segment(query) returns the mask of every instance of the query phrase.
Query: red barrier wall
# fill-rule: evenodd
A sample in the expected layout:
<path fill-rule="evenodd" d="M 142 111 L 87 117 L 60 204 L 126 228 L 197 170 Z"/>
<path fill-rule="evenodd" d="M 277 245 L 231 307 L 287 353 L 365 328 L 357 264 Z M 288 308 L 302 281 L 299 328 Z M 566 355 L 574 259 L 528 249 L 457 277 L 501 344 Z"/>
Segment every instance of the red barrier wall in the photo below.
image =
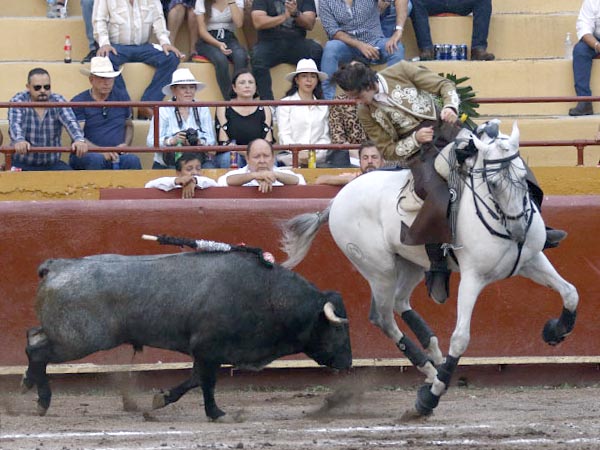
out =
<path fill-rule="evenodd" d="M 47 258 L 76 257 L 100 253 L 145 254 L 176 252 L 177 248 L 160 246 L 140 239 L 141 234 L 167 234 L 184 237 L 210 239 L 233 243 L 245 242 L 272 252 L 280 262 L 284 258 L 278 247 L 278 222 L 303 212 L 322 210 L 328 203 L 329 199 L 275 199 L 262 197 L 257 199 L 136 200 L 29 202 L 0 202 L 2 225 L 0 248 L 2 255 L 2 282 L 0 286 L 0 341 L 4 345 L 0 354 L 0 366 L 25 364 L 25 330 L 37 324 L 33 304 L 37 281 L 36 267 Z M 474 311 L 471 343 L 466 356 L 529 356 L 596 355 L 600 344 L 597 320 L 600 315 L 600 241 L 597 237 L 600 219 L 600 196 L 574 196 L 570 197 L 551 197 L 544 203 L 544 213 L 547 223 L 568 230 L 570 234 L 560 247 L 546 252 L 558 271 L 578 288 L 581 300 L 575 331 L 561 346 L 552 349 L 541 341 L 541 330 L 546 320 L 559 314 L 562 306 L 558 294 L 522 278 L 514 278 L 493 284 L 484 290 Z M 380 331 L 368 322 L 370 295 L 367 285 L 334 244 L 327 227 L 323 227 L 307 258 L 296 270 L 321 288 L 341 291 L 351 320 L 351 336 L 355 358 L 395 358 L 403 356 Z M 418 287 L 412 305 L 423 315 L 438 334 L 445 351 L 454 325 L 458 275 L 453 275 L 452 298 L 444 305 L 436 305 L 424 295 L 424 287 Z M 131 362 L 132 351 L 130 347 L 95 355 L 89 362 L 120 364 Z M 135 362 L 186 361 L 185 357 L 173 353 L 151 350 L 136 358 Z"/>

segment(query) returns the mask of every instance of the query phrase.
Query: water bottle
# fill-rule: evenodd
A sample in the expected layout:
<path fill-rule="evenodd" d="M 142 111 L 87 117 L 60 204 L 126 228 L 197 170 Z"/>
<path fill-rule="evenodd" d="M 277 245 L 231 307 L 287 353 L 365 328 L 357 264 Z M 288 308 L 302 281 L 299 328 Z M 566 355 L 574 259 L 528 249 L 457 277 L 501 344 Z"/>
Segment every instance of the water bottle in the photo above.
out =
<path fill-rule="evenodd" d="M 69 35 L 67 35 L 66 37 L 65 35 L 64 52 L 65 52 L 64 61 L 66 63 L 70 63 L 72 62 L 71 55 L 71 48 L 72 50 L 71 44 L 71 40 Z"/>
<path fill-rule="evenodd" d="M 57 17 L 56 12 L 57 14 L 56 7 L 56 0 L 47 0 L 47 17 L 50 18 L 55 18 Z"/>
<path fill-rule="evenodd" d="M 238 153 L 235 151 L 230 151 L 230 168 L 235 169 L 239 168 L 238 163 Z M 237 143 L 235 139 L 231 139 L 228 144 L 231 145 L 236 145 Z"/>
<path fill-rule="evenodd" d="M 308 168 L 311 169 L 315 169 L 316 167 L 316 150 L 309 150 L 308 164 Z"/>
<path fill-rule="evenodd" d="M 564 44 L 564 48 L 565 52 L 564 58 L 568 60 L 572 60 L 573 56 L 573 44 L 571 38 L 571 33 L 567 31 Z"/>

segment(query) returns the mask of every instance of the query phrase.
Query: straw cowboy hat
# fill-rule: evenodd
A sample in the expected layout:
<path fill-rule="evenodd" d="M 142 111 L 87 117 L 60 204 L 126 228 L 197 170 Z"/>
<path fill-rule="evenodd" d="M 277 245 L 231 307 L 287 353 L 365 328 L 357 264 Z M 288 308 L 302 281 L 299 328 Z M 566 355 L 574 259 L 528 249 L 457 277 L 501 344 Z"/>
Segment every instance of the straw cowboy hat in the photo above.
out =
<path fill-rule="evenodd" d="M 174 71 L 172 75 L 172 80 L 170 84 L 165 85 L 162 89 L 163 94 L 168 96 L 172 95 L 171 87 L 175 85 L 189 85 L 193 84 L 197 86 L 198 91 L 205 87 L 205 83 L 200 82 L 196 80 L 190 69 L 186 68 L 181 68 Z"/>
<path fill-rule="evenodd" d="M 291 82 L 295 76 L 301 73 L 316 73 L 320 81 L 322 82 L 328 78 L 327 74 L 318 70 L 315 61 L 311 59 L 300 59 L 297 64 L 296 71 L 290 73 L 285 76 L 286 80 Z"/>
<path fill-rule="evenodd" d="M 81 73 L 86 76 L 93 75 L 104 78 L 115 78 L 121 74 L 121 70 L 117 71 L 114 71 L 113 65 L 108 57 L 100 57 L 96 56 L 91 59 L 90 65 L 90 69 L 84 68 L 80 69 Z"/>

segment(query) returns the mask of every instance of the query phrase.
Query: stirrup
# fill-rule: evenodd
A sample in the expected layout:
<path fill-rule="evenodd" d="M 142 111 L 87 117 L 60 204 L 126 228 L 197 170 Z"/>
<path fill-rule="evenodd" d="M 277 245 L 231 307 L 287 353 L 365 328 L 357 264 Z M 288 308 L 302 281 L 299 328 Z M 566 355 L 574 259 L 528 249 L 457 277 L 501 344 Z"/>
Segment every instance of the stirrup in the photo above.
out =
<path fill-rule="evenodd" d="M 449 243 L 444 243 L 440 245 L 443 252 L 444 257 L 446 257 L 449 253 L 451 251 L 462 249 L 463 247 L 464 246 L 460 245 Z"/>

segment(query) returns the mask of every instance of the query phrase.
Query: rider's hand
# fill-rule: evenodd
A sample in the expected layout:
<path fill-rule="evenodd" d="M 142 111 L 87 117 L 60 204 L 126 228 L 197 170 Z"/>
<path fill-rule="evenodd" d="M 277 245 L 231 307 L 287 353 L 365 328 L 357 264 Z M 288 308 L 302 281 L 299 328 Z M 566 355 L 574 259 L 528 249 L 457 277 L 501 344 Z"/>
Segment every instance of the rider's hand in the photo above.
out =
<path fill-rule="evenodd" d="M 440 117 L 443 121 L 447 123 L 454 124 L 456 121 L 458 117 L 456 112 L 452 108 L 448 107 L 444 107 L 441 112 Z"/>
<path fill-rule="evenodd" d="M 431 126 L 427 127 L 423 127 L 419 129 L 415 132 L 415 137 L 416 141 L 420 144 L 432 142 L 434 133 L 433 132 L 433 128 L 434 127 Z"/>

